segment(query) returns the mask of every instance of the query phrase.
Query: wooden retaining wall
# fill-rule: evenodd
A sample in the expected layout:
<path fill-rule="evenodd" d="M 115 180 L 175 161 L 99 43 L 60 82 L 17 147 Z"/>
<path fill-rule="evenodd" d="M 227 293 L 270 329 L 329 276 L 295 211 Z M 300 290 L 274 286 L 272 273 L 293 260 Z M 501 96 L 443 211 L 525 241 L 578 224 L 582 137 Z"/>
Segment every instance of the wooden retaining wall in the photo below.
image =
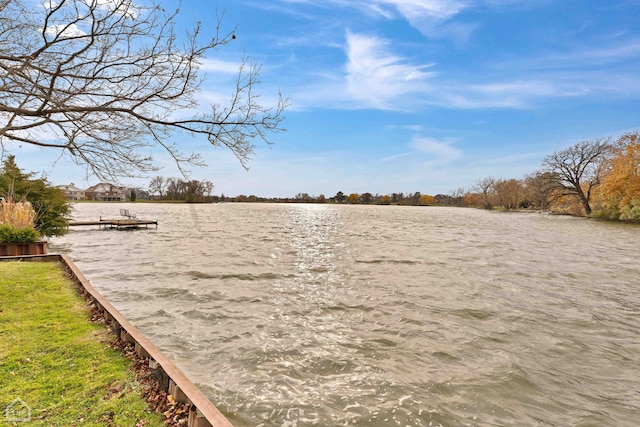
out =
<path fill-rule="evenodd" d="M 137 354 L 141 357 L 148 358 L 150 368 L 157 370 L 162 374 L 161 387 L 177 401 L 188 404 L 190 408 L 188 420 L 188 427 L 234 427 L 224 416 L 192 382 L 187 378 L 185 374 L 136 328 L 97 291 L 67 255 L 50 254 L 46 255 L 0 257 L 0 261 L 59 262 L 63 265 L 86 298 L 94 304 L 103 315 L 111 328 L 123 341 L 133 343 Z"/>
<path fill-rule="evenodd" d="M 12 256 L 29 255 L 34 254 L 42 255 L 47 253 L 47 241 L 36 241 L 38 242 L 20 243 L 10 243 L 0 242 L 0 256 Z"/>

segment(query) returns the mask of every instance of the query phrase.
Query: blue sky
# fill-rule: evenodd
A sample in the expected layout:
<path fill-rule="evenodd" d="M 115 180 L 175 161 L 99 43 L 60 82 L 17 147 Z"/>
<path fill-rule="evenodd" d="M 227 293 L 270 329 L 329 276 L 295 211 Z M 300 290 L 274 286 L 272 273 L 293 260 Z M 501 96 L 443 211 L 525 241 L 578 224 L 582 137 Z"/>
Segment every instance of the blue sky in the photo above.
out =
<path fill-rule="evenodd" d="M 223 28 L 235 28 L 236 40 L 203 63 L 207 78 L 199 97 L 205 109 L 209 100 L 223 99 L 231 93 L 228 85 L 243 54 L 261 64 L 261 100 L 266 106 L 274 102 L 279 90 L 292 101 L 283 126 L 288 131 L 273 136 L 274 145 L 269 147 L 258 141 L 249 172 L 245 171 L 230 152 L 184 137 L 189 149 L 202 153 L 208 167 L 192 169 L 191 178 L 212 180 L 216 194 L 289 197 L 301 192 L 330 197 L 339 192 L 385 194 L 397 192 L 448 193 L 459 188 L 469 189 L 480 177 L 519 178 L 537 169 L 545 155 L 581 141 L 612 136 L 640 129 L 640 0 L 235 0 L 231 1 L 183 0 L 181 17 L 187 23 L 199 18 L 209 29 L 215 22 L 216 10 L 224 11 Z M 8 148 L 25 171 L 45 172 L 53 184 L 74 183 L 82 188 L 98 181 L 62 158 L 54 164 L 56 154 L 30 148 Z M 162 176 L 179 176 L 170 159 L 159 151 L 155 156 Z M 127 183 L 145 186 L 148 180 L 122 180 Z"/>

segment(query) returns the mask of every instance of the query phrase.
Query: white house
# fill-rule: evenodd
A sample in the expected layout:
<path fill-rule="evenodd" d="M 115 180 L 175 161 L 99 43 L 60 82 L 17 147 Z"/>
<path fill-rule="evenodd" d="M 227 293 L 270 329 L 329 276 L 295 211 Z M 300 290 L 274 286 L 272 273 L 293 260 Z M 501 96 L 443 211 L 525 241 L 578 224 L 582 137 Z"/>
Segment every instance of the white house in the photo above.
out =
<path fill-rule="evenodd" d="M 74 183 L 67 185 L 59 185 L 55 187 L 63 190 L 68 200 L 85 200 L 85 191 L 75 186 Z"/>

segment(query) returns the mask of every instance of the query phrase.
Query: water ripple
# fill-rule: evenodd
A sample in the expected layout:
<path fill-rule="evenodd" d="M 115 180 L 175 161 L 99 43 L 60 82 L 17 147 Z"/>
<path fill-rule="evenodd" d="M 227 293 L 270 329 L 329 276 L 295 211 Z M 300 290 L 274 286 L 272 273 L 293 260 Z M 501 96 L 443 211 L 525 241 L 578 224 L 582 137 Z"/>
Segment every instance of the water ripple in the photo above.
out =
<path fill-rule="evenodd" d="M 441 426 L 552 425 L 635 426 L 640 408 L 640 296 L 637 248 L 629 242 L 640 242 L 640 228 L 573 218 L 514 213 L 508 215 L 469 209 L 374 206 L 233 204 L 201 205 L 121 204 L 77 204 L 75 214 L 79 220 L 109 216 L 108 210 L 126 206 L 142 217 L 158 218 L 159 228 L 126 233 L 76 229 L 50 243 L 53 251 L 69 252 L 85 274 L 100 291 L 193 379 L 236 426 Z"/>

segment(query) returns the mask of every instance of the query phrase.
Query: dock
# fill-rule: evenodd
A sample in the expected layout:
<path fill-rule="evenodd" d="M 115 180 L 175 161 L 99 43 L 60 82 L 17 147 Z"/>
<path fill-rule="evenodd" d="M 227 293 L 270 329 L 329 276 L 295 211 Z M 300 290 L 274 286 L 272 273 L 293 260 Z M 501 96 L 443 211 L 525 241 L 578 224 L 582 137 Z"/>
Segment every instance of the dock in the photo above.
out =
<path fill-rule="evenodd" d="M 134 219 L 105 219 L 101 218 L 97 221 L 73 221 L 69 222 L 68 226 L 98 226 L 102 228 L 129 229 L 133 229 L 142 227 L 146 228 L 151 225 L 155 225 L 157 229 L 158 221 L 156 220 Z"/>
<path fill-rule="evenodd" d="M 120 209 L 120 214 L 125 218 L 121 219 L 103 219 L 102 217 L 97 221 L 73 221 L 69 222 L 68 226 L 93 226 L 97 225 L 101 228 L 129 229 L 133 229 L 143 227 L 148 228 L 149 225 L 153 225 L 158 226 L 158 220 L 152 220 L 138 219 L 136 215 L 131 213 L 126 209 Z"/>

